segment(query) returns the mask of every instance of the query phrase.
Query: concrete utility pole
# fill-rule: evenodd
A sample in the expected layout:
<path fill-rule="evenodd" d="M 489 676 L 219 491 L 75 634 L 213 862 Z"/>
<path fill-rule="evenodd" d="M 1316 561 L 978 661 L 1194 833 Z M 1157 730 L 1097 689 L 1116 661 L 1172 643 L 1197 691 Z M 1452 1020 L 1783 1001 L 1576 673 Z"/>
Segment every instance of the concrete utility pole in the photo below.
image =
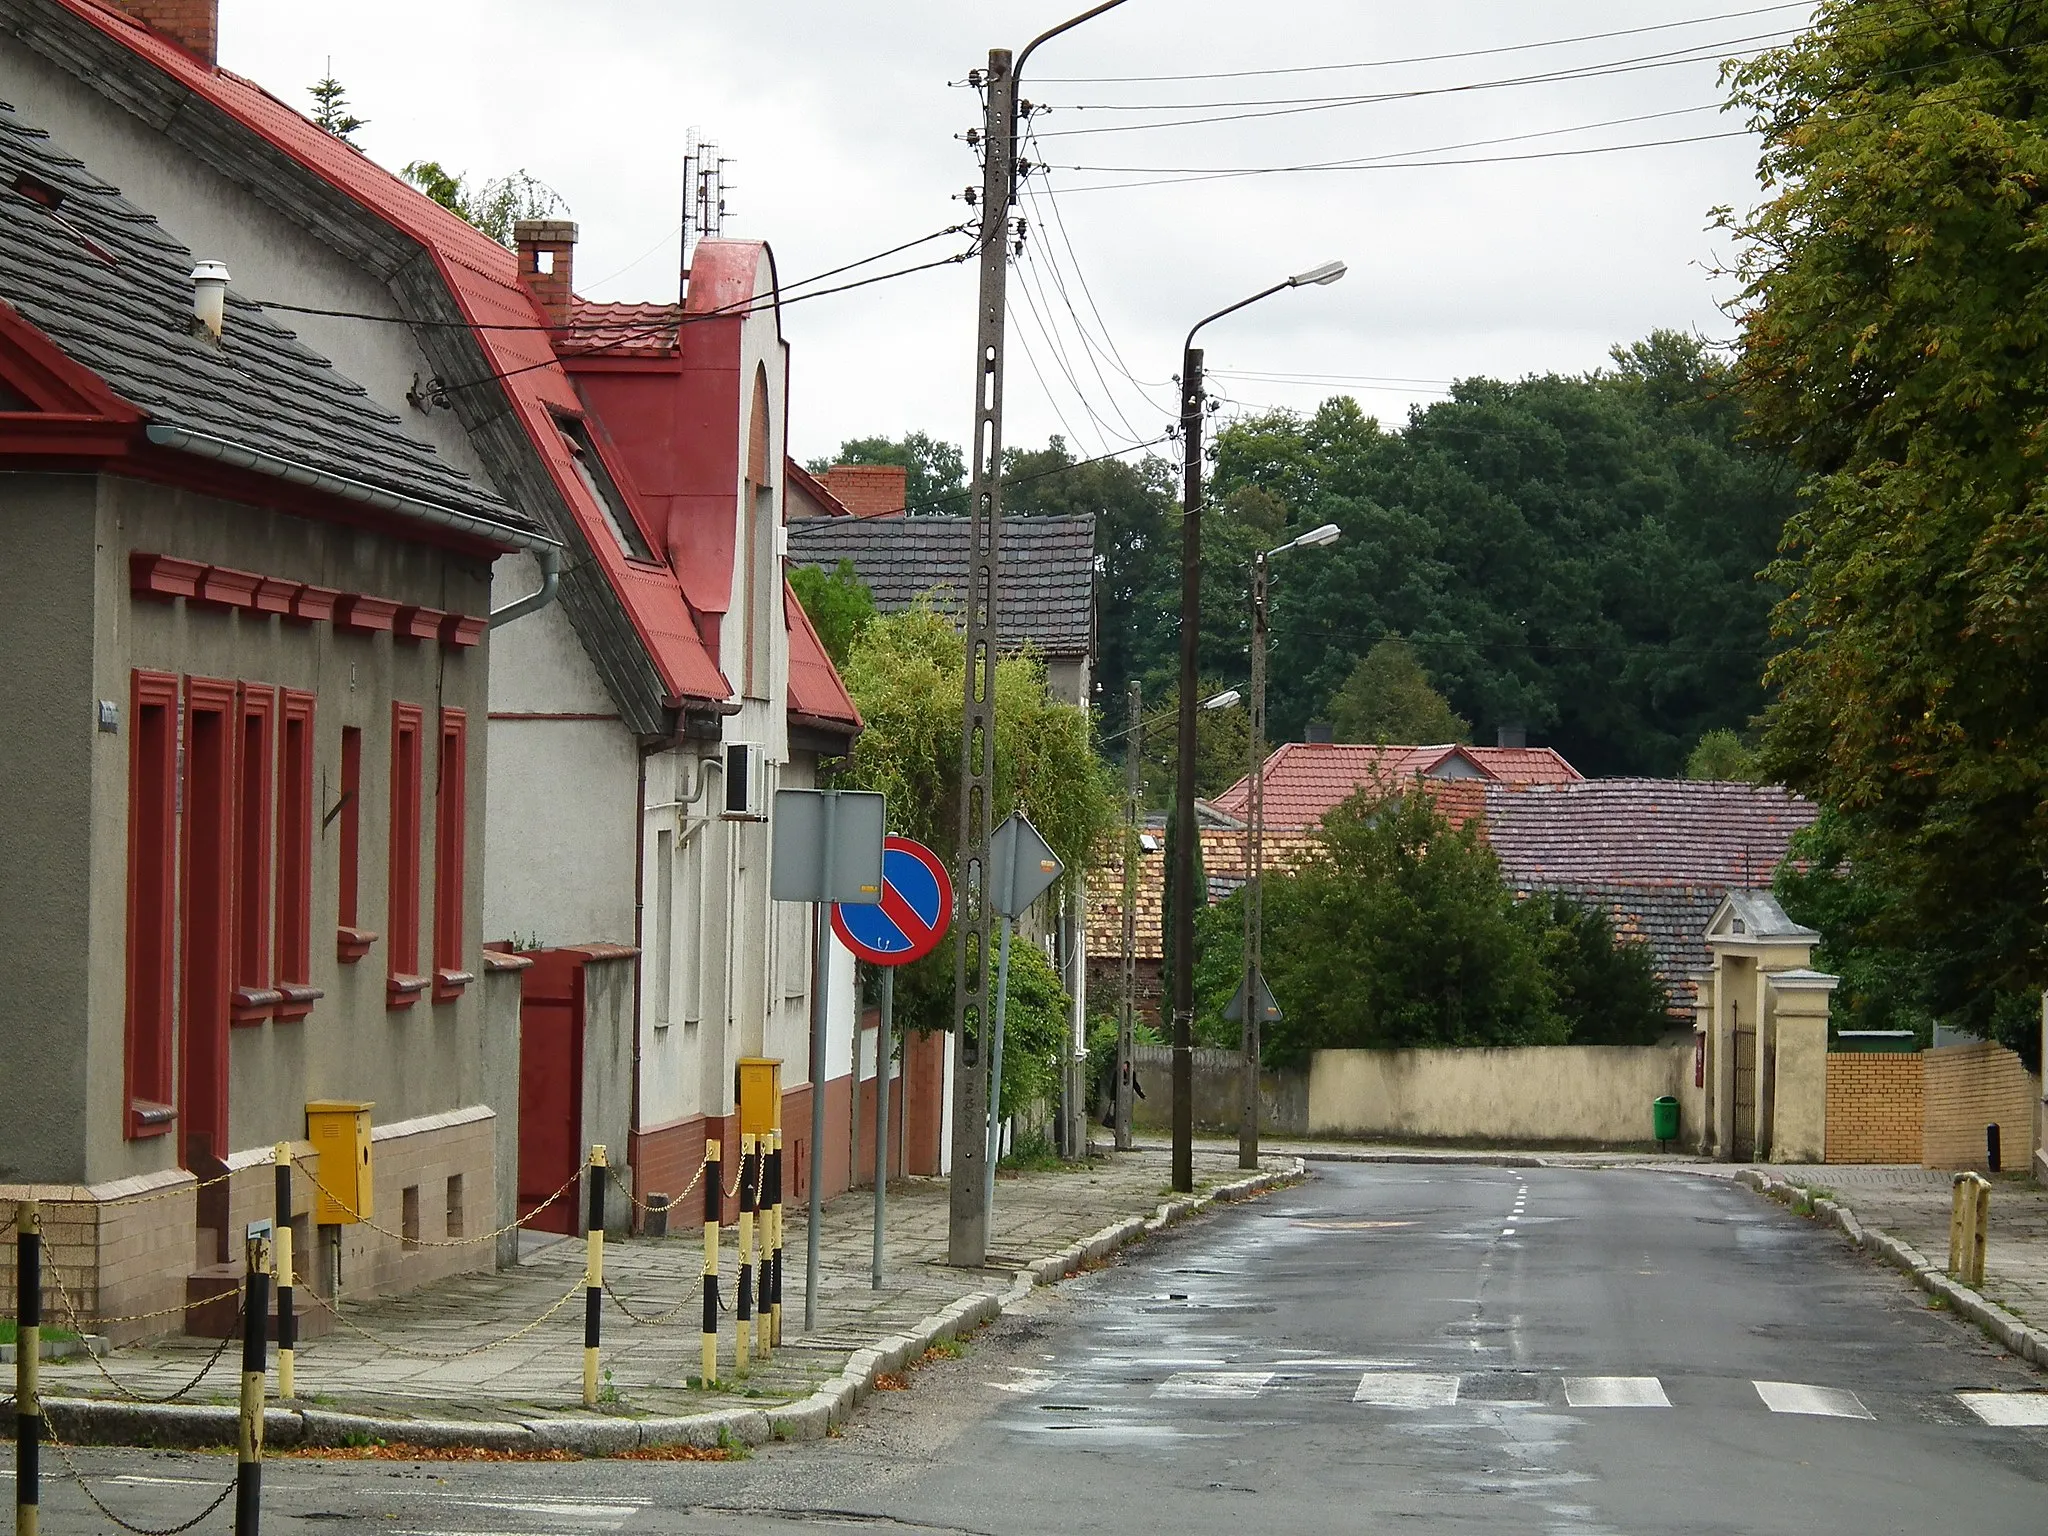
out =
<path fill-rule="evenodd" d="M 1018 114 L 1017 84 L 1024 64 L 1040 44 L 1125 2 L 1108 0 L 1035 37 L 1013 64 L 1008 50 L 991 49 L 984 81 L 983 168 L 975 387 L 975 427 L 970 446 L 971 483 L 958 857 L 954 1028 L 953 1119 L 948 1241 L 949 1263 L 957 1267 L 981 1267 L 987 1257 L 987 1209 L 983 1200 L 987 1151 L 983 1135 L 990 1096 L 983 1036 L 991 1021 L 989 850 L 994 788 L 995 712 L 1002 407 L 1009 216 L 1014 197 Z"/>

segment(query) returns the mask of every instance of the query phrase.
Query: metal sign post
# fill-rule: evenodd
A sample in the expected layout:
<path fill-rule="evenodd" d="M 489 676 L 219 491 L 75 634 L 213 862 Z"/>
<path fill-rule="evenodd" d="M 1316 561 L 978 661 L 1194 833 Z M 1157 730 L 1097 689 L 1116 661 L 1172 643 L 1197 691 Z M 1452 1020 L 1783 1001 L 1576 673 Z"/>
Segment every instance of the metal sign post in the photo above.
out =
<path fill-rule="evenodd" d="M 771 899 L 814 903 L 816 940 L 812 989 L 812 1032 L 810 1044 L 811 1123 L 804 1330 L 815 1329 L 822 1216 L 821 1154 L 824 1143 L 826 1047 L 831 939 L 832 930 L 824 908 L 831 903 L 876 904 L 881 897 L 886 808 L 883 795 L 870 792 L 782 789 L 775 792 Z"/>
<path fill-rule="evenodd" d="M 996 1000 L 994 1009 L 988 1101 L 987 1152 L 984 1189 L 984 1220 L 992 1222 L 995 1170 L 1000 1150 L 1002 1068 L 1008 989 L 1009 953 L 1014 923 L 1063 873 L 1063 864 L 1021 811 L 1016 811 L 991 836 L 990 874 L 991 901 L 1001 920 Z"/>

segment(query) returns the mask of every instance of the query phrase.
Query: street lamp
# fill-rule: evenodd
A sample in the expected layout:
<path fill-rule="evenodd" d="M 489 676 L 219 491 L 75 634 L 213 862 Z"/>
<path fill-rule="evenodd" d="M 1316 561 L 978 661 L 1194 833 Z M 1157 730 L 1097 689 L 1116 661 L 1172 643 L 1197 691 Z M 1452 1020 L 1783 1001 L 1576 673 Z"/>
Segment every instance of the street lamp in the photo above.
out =
<path fill-rule="evenodd" d="M 1250 765 L 1246 825 L 1246 860 L 1241 1038 L 1243 1083 L 1240 1110 L 1239 1143 L 1240 1168 L 1256 1170 L 1259 1164 L 1262 946 L 1263 767 L 1265 758 L 1265 697 L 1268 614 L 1268 563 L 1273 557 L 1293 550 L 1328 545 L 1341 536 L 1340 526 L 1328 522 L 1254 558 L 1252 576 Z"/>
<path fill-rule="evenodd" d="M 1195 814 L 1195 764 L 1197 668 L 1199 636 L 1201 473 L 1203 391 L 1201 351 L 1194 347 L 1195 335 L 1206 325 L 1285 289 L 1333 283 L 1344 275 L 1345 265 L 1333 260 L 1292 276 L 1199 320 L 1186 335 L 1182 372 L 1181 430 L 1183 453 L 1183 502 L 1182 603 L 1178 721 L 1174 864 L 1171 876 L 1175 964 L 1172 994 L 1172 1188 L 1180 1193 L 1193 1191 L 1192 1129 L 1193 885 L 1195 841 L 1199 834 Z"/>

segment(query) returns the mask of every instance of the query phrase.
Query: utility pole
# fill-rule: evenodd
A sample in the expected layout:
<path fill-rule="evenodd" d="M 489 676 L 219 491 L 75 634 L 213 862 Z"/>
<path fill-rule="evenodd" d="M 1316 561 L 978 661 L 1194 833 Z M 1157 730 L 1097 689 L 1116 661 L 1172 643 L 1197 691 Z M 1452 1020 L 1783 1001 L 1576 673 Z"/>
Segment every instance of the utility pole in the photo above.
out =
<path fill-rule="evenodd" d="M 1265 712 L 1268 555 L 1261 551 L 1253 561 L 1252 582 L 1250 752 L 1245 859 L 1243 1016 L 1241 1028 L 1243 1075 L 1239 1135 L 1239 1168 L 1256 1170 L 1259 1166 L 1262 936 L 1263 777 L 1266 733 Z"/>
<path fill-rule="evenodd" d="M 1125 826 L 1121 916 L 1121 994 L 1113 1107 L 1114 1145 L 1119 1152 L 1131 1150 L 1131 1122 L 1133 1105 L 1136 974 L 1136 888 L 1141 857 L 1140 822 L 1142 742 L 1142 684 L 1132 681 L 1128 689 L 1125 766 Z"/>
<path fill-rule="evenodd" d="M 1180 429 L 1183 449 L 1183 535 L 1178 702 L 1174 856 L 1169 878 L 1172 889 L 1173 974 L 1171 980 L 1172 1037 L 1171 1188 L 1182 1193 L 1193 1191 L 1192 1122 L 1193 931 L 1195 850 L 1199 832 L 1195 810 L 1195 758 L 1201 557 L 1203 352 L 1191 343 L 1184 349 Z"/>
<path fill-rule="evenodd" d="M 971 445 L 970 537 L 966 601 L 966 652 L 958 834 L 961 911 L 955 926 L 955 1036 L 948 1250 L 952 1266 L 978 1268 L 986 1260 L 988 1215 L 985 1199 L 988 1085 L 984 1047 L 991 1018 L 989 850 L 994 783 L 997 565 L 1000 524 L 1001 420 L 1009 215 L 1015 130 L 1015 83 L 1009 50 L 990 51 L 985 80 L 975 427 Z"/>

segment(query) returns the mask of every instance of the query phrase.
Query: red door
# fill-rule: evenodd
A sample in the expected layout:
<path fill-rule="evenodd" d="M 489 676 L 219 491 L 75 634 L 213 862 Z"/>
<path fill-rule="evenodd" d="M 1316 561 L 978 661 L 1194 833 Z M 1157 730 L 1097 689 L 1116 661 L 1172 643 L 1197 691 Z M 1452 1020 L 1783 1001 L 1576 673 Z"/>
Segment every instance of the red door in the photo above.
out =
<path fill-rule="evenodd" d="M 574 1176 L 582 1161 L 582 1045 L 584 1026 L 582 955 L 578 951 L 548 950 L 529 954 L 533 964 L 522 977 L 518 1187 L 521 1217 L 526 1217 Z M 580 1230 L 579 1193 L 573 1191 L 553 1203 L 531 1223 L 534 1228 L 574 1235 Z"/>

